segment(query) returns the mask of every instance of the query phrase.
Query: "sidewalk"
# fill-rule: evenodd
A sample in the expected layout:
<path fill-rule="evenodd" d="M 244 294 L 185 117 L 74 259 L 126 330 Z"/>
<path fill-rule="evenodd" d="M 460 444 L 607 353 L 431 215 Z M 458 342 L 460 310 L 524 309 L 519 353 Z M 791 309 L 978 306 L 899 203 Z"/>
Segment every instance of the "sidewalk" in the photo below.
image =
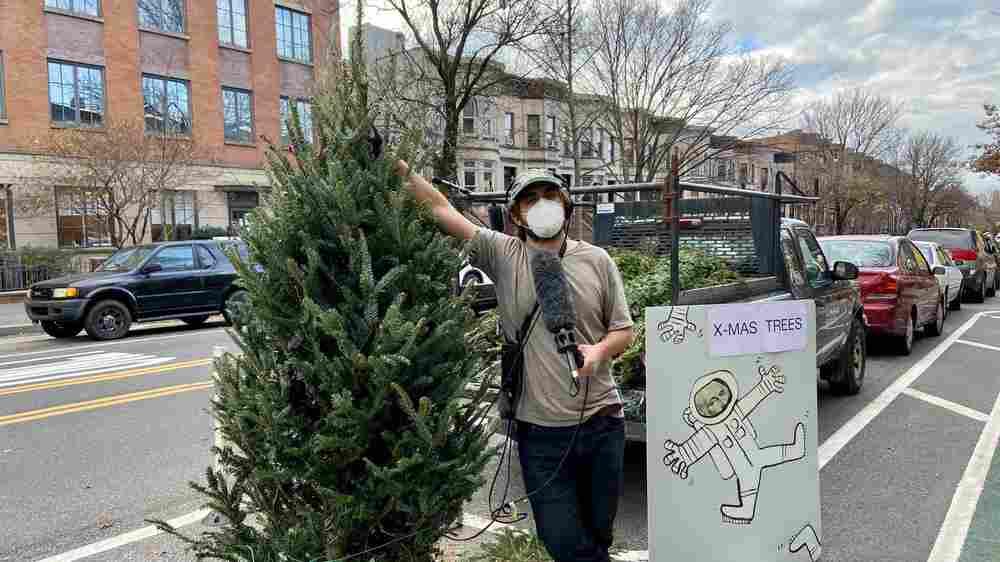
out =
<path fill-rule="evenodd" d="M 21 302 L 0 304 L 0 337 L 39 332 L 41 327 L 32 324 L 25 312 L 24 306 Z"/>
<path fill-rule="evenodd" d="M 959 562 L 994 562 L 1000 559 L 1000 448 L 994 455 L 987 479 L 977 505 L 975 514 L 966 539 Z"/>

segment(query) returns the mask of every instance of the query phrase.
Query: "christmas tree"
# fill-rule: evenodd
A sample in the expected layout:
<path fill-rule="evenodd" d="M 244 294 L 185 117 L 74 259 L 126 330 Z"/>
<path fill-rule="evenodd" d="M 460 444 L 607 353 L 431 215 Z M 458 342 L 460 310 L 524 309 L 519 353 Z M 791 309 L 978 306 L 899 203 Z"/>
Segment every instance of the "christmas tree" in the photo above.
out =
<path fill-rule="evenodd" d="M 431 561 L 437 541 L 454 527 L 464 502 L 482 485 L 481 473 L 490 454 L 480 395 L 463 401 L 466 384 L 481 367 L 482 358 L 471 349 L 477 336 L 466 298 L 453 295 L 461 248 L 438 230 L 428 209 L 419 205 L 391 169 L 396 155 L 376 158 L 362 61 L 353 59 L 330 92 L 313 99 L 314 140 L 305 139 L 293 112 L 290 150 L 273 149 L 268 153 L 273 192 L 268 205 L 251 218 L 243 236 L 250 250 L 250 261 L 238 263 L 239 282 L 249 293 L 230 330 L 242 351 L 217 361 L 218 389 L 211 410 L 228 445 L 217 451 L 217 467 L 207 469 L 205 483 L 191 485 L 208 497 L 208 505 L 221 516 L 219 526 L 197 537 L 186 537 L 158 521 L 160 527 L 187 540 L 198 557 L 260 562 L 334 560 Z"/>

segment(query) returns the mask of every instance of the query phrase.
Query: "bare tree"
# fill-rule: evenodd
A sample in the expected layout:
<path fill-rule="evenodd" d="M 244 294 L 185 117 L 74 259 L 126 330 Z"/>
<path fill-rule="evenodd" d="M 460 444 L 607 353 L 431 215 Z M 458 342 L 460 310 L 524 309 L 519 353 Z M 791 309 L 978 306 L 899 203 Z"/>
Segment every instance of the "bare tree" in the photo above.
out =
<path fill-rule="evenodd" d="M 910 211 L 910 223 L 907 228 L 927 226 L 944 213 L 954 198 L 946 196 L 960 184 L 962 146 L 953 138 L 944 136 L 933 132 L 923 131 L 908 136 L 903 146 L 902 157 L 902 169 L 907 173 L 910 180 L 908 188 L 903 194 L 903 203 Z"/>
<path fill-rule="evenodd" d="M 142 243 L 150 227 L 150 211 L 159 207 L 160 193 L 186 185 L 195 173 L 192 164 L 211 161 L 209 155 L 189 138 L 164 134 L 148 134 L 143 120 L 107 120 L 100 132 L 83 129 L 63 129 L 53 131 L 47 142 L 46 151 L 51 157 L 47 172 L 22 184 L 15 198 L 21 211 L 29 215 L 50 212 L 53 204 L 53 188 L 62 190 L 63 196 L 58 202 L 61 207 L 76 216 L 87 217 L 84 227 L 96 229 L 98 236 L 108 240 L 113 247 Z"/>
<path fill-rule="evenodd" d="M 897 139 L 898 132 L 894 127 L 902 112 L 901 104 L 892 99 L 861 88 L 838 92 L 831 97 L 811 104 L 802 114 L 805 127 L 818 135 L 820 141 L 802 167 L 810 168 L 814 175 L 822 178 L 826 188 L 820 195 L 833 212 L 836 233 L 843 233 L 851 213 L 860 206 L 873 200 L 877 193 L 865 177 L 874 162 L 888 154 Z"/>
<path fill-rule="evenodd" d="M 402 18 L 416 47 L 398 54 L 406 68 L 407 86 L 416 86 L 413 90 L 403 88 L 394 93 L 406 102 L 435 106 L 444 130 L 440 151 L 435 155 L 434 170 L 437 175 L 451 177 L 456 176 L 456 151 L 458 143 L 460 121 L 465 108 L 477 98 L 495 96 L 499 87 L 509 79 L 498 59 L 501 53 L 544 31 L 548 22 L 540 13 L 534 0 L 386 0 L 387 4 Z"/>
<path fill-rule="evenodd" d="M 681 173 L 694 169 L 728 146 L 712 146 L 712 136 L 732 136 L 735 140 L 751 138 L 770 131 L 783 120 L 792 85 L 791 71 L 784 61 L 743 52 L 730 44 L 731 25 L 709 19 L 710 0 L 675 0 L 672 5 L 654 0 L 612 0 L 595 3 L 592 32 L 596 50 L 590 69 L 595 90 L 607 103 L 607 126 L 624 146 L 624 176 L 636 181 L 650 181 L 667 168 L 675 151 L 681 162 Z"/>

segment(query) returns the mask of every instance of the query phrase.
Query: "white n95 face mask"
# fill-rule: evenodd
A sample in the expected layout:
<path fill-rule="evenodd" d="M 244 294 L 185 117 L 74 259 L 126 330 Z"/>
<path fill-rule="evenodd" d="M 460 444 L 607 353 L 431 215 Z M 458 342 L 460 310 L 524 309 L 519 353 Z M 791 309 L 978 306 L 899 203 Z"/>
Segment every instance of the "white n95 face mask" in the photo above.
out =
<path fill-rule="evenodd" d="M 562 203 L 557 201 L 546 199 L 540 199 L 528 210 L 525 216 L 528 228 L 539 238 L 544 239 L 549 239 L 554 237 L 559 234 L 564 224 L 565 214 Z"/>

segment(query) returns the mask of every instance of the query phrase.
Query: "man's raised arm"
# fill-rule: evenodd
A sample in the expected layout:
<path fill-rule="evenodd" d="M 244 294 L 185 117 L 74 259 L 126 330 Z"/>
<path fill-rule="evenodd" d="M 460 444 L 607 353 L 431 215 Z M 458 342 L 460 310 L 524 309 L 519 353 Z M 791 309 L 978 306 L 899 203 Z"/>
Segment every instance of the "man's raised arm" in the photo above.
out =
<path fill-rule="evenodd" d="M 477 227 L 451 204 L 449 200 L 424 178 L 413 172 L 405 161 L 399 159 L 395 166 L 396 173 L 403 179 L 404 183 L 419 201 L 429 206 L 437 222 L 446 233 L 462 240 L 470 240 L 477 231 Z"/>

